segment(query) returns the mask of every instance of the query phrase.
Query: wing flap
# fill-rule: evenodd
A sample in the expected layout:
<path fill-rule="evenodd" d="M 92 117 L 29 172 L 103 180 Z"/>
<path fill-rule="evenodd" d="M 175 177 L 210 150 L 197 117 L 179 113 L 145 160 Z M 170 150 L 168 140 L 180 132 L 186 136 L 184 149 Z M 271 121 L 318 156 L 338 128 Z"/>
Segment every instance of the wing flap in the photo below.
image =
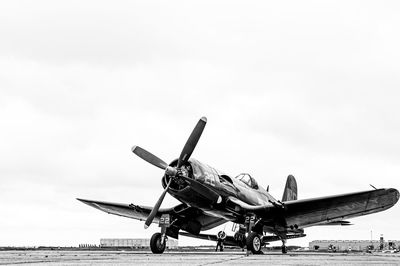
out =
<path fill-rule="evenodd" d="M 336 221 L 328 222 L 320 224 L 318 225 L 325 226 L 333 226 L 331 225 L 338 226 L 347 226 L 354 225 L 349 221 L 344 220 L 340 221 Z"/>

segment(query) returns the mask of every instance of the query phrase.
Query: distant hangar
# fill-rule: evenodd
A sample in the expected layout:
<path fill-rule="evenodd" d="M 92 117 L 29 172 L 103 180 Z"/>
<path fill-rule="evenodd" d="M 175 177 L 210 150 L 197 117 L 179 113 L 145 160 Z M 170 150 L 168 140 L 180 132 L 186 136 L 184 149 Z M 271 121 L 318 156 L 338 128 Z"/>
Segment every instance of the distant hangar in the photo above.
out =
<path fill-rule="evenodd" d="M 134 248 L 148 248 L 150 245 L 150 239 L 144 239 L 146 238 L 141 239 L 135 238 L 137 239 L 125 238 L 103 238 L 101 239 L 100 240 L 100 247 L 105 248 L 109 247 Z M 167 248 L 172 249 L 178 248 L 178 241 L 170 238 L 167 242 Z"/>
<path fill-rule="evenodd" d="M 309 243 L 309 249 L 312 250 L 324 250 L 324 251 L 333 249 L 337 251 L 356 251 L 379 250 L 394 250 L 400 247 L 400 240 L 392 240 L 384 241 L 382 237 L 380 240 L 315 240 Z"/>

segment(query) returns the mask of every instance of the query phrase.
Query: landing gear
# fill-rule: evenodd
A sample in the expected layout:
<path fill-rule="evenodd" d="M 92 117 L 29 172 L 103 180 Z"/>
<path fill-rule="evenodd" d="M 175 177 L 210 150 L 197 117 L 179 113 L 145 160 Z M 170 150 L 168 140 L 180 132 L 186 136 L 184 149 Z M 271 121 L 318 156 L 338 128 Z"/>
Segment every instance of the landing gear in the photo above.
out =
<path fill-rule="evenodd" d="M 170 225 L 171 218 L 169 214 L 163 214 L 160 218 L 159 227 L 161 227 L 161 233 L 154 233 L 150 240 L 150 245 L 151 251 L 155 254 L 162 254 L 164 251 L 166 247 L 166 243 L 167 239 L 166 233 L 167 229 Z"/>
<path fill-rule="evenodd" d="M 262 254 L 261 247 L 262 249 L 263 243 L 259 233 L 252 231 L 256 225 L 257 221 L 256 220 L 256 216 L 253 214 L 248 214 L 245 218 L 245 224 L 244 222 L 245 227 L 244 229 L 247 233 L 248 234 L 246 239 L 245 242 L 247 250 L 246 256 L 247 255 L 248 256 L 250 252 L 253 254 Z"/>
<path fill-rule="evenodd" d="M 282 254 L 286 254 L 287 253 L 286 240 L 287 239 L 282 239 Z"/>
<path fill-rule="evenodd" d="M 282 253 L 285 254 L 287 253 L 287 247 L 284 245 L 282 245 Z"/>
<path fill-rule="evenodd" d="M 161 233 L 155 233 L 151 238 L 150 243 L 151 251 L 155 254 L 161 254 L 164 252 L 166 245 L 166 238 L 164 235 L 164 240 Z"/>
<path fill-rule="evenodd" d="M 262 253 L 261 249 L 262 245 L 262 242 L 260 237 L 257 233 L 253 232 L 250 232 L 246 240 L 246 244 L 247 250 L 252 252 L 254 254 L 258 254 Z"/>

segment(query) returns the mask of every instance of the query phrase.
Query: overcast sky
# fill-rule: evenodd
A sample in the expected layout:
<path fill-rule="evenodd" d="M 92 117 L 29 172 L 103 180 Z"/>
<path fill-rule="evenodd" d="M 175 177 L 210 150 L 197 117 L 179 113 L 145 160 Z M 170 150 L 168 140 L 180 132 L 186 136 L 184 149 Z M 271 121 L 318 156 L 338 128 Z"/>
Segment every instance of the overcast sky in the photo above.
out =
<path fill-rule="evenodd" d="M 192 157 L 232 175 L 247 172 L 254 176 L 260 185 L 268 186 L 275 197 L 281 198 L 287 175 L 292 174 L 298 179 L 299 199 L 372 189 L 368 186 L 400 188 L 400 91 L 400 64 L 399 5 L 397 1 L 251 1 L 44 1 L 0 1 L 0 245 L 77 245 L 81 243 L 99 244 L 99 238 L 147 238 L 160 229 L 155 225 L 144 231 L 143 222 L 106 214 L 76 201 L 76 197 L 125 203 L 154 205 L 162 191 L 161 183 L 162 171 L 150 165 L 130 152 L 131 145 L 140 145 L 168 162 L 178 157 L 187 138 L 201 115 L 208 118 L 207 126 Z M 351 220 L 356 225 L 349 227 L 321 227 L 306 229 L 307 237 L 299 240 L 289 240 L 288 244 L 305 244 L 316 239 L 370 239 L 371 229 L 375 240 L 383 233 L 386 239 L 400 239 L 400 204 L 387 211 Z M 178 202 L 168 195 L 162 207 L 172 206 Z M 182 237 L 181 244 L 194 243 Z"/>

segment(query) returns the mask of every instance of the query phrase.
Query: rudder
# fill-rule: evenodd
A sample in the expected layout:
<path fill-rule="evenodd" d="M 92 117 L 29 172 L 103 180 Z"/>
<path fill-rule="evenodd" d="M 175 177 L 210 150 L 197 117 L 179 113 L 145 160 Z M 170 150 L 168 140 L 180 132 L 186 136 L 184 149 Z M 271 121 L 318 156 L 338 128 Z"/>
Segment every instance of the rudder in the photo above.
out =
<path fill-rule="evenodd" d="M 294 177 L 295 176 L 289 175 L 287 178 L 287 179 L 284 191 L 282 198 L 282 202 L 293 200 L 297 200 L 297 183 Z"/>

